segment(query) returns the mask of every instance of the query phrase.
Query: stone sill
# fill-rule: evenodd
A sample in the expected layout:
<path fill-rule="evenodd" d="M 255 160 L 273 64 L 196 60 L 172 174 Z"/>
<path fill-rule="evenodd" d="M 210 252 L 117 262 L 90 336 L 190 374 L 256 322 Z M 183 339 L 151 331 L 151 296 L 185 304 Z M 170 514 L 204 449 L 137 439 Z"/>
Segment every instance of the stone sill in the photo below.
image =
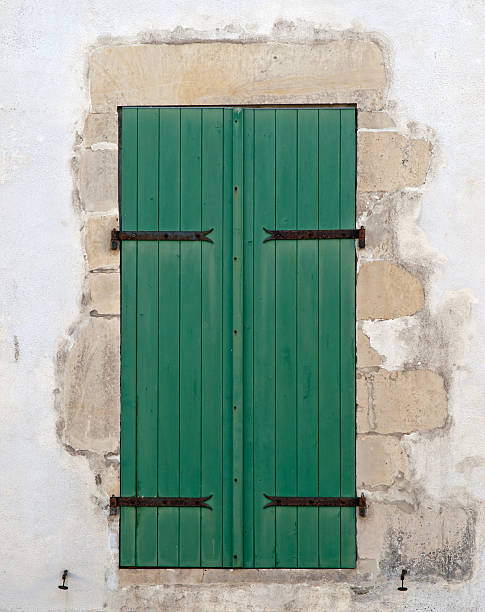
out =
<path fill-rule="evenodd" d="M 369 580 L 375 569 L 375 561 L 370 568 L 369 560 L 360 560 L 356 569 L 237 569 L 197 568 L 152 568 L 119 568 L 119 575 L 120 587 L 158 585 L 173 585 L 177 584 L 192 585 L 226 583 L 234 584 L 255 583 L 273 583 L 280 584 L 343 583 L 357 580 Z"/>

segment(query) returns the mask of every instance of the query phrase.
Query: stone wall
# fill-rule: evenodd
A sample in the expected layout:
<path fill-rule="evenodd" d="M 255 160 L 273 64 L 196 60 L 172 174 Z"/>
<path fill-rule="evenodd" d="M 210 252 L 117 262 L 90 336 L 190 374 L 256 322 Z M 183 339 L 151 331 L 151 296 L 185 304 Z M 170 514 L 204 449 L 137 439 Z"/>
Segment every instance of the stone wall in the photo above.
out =
<path fill-rule="evenodd" d="M 108 495 L 118 492 L 119 414 L 119 251 L 110 251 L 110 230 L 118 225 L 117 192 L 117 105 L 289 104 L 355 104 L 358 110 L 358 224 L 367 226 L 367 249 L 358 252 L 357 317 L 357 488 L 366 492 L 369 504 L 368 518 L 358 518 L 358 562 L 356 570 L 118 570 L 115 545 L 109 577 L 112 605 L 124 609 L 148 609 L 150 600 L 167 609 L 247 609 L 244 602 L 250 597 L 255 610 L 266 609 L 261 602 L 271 599 L 284 609 L 345 609 L 379 599 L 377 585 L 386 579 L 395 582 L 402 568 L 407 568 L 411 579 L 457 581 L 471 578 L 475 533 L 475 512 L 456 501 L 431 499 L 416 476 L 414 454 L 449 428 L 448 397 L 450 371 L 444 359 L 435 359 L 422 348 L 428 328 L 438 325 L 430 313 L 427 290 L 431 266 L 403 257 L 401 224 L 407 219 L 413 232 L 416 225 L 408 219 L 430 177 L 434 147 L 430 129 L 397 130 L 387 98 L 390 67 L 386 45 L 376 37 L 351 32 L 317 36 L 309 43 L 268 42 L 105 45 L 92 51 L 89 62 L 91 109 L 75 151 L 76 182 L 82 220 L 86 262 L 86 274 L 80 320 L 72 332 L 72 348 L 60 352 L 58 374 L 61 384 L 59 436 L 68 452 L 87 456 L 96 483 L 98 512 L 102 512 L 113 538 L 117 535 L 117 518 L 108 517 Z M 409 359 L 398 366 L 379 352 L 386 326 L 403 320 L 413 334 L 393 337 L 406 348 Z"/>

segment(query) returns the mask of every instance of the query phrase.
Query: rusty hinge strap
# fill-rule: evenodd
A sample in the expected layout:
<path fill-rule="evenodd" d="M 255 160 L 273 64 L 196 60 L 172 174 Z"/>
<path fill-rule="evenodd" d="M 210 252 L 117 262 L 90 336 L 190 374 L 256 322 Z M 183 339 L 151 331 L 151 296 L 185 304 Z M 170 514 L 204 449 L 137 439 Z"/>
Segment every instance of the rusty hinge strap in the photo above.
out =
<path fill-rule="evenodd" d="M 213 231 L 213 229 L 202 231 L 122 231 L 113 229 L 111 233 L 111 249 L 116 251 L 119 247 L 120 241 L 199 241 L 213 242 L 207 235 Z"/>
<path fill-rule="evenodd" d="M 150 497 L 138 496 L 122 497 L 110 496 L 110 508 L 127 507 L 202 507 L 212 510 L 211 506 L 205 502 L 210 499 L 212 495 L 205 497 Z"/>
<path fill-rule="evenodd" d="M 367 507 L 367 501 L 363 492 L 360 497 L 288 497 L 272 496 L 264 494 L 266 498 L 271 501 L 263 507 L 266 508 L 276 506 L 286 506 L 335 507 L 359 507 L 360 513 L 361 515 L 365 514 L 365 510 Z"/>
<path fill-rule="evenodd" d="M 263 241 L 266 242 L 273 240 L 311 240 L 334 239 L 358 239 L 359 248 L 365 248 L 365 229 L 363 226 L 358 229 L 342 229 L 326 230 L 322 229 L 312 230 L 269 230 L 263 227 L 263 230 L 271 235 Z"/>

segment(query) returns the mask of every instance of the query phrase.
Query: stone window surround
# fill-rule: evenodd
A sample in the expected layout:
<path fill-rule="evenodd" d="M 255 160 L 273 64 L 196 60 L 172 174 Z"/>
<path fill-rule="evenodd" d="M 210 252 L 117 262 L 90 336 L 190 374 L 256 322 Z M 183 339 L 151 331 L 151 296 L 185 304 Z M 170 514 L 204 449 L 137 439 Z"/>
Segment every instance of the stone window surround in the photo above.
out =
<path fill-rule="evenodd" d="M 387 111 L 388 63 L 385 49 L 368 35 L 344 34 L 309 43 L 268 42 L 264 43 L 196 42 L 180 44 L 120 45 L 99 47 L 91 53 L 89 68 L 91 111 L 86 118 L 79 154 L 78 192 L 83 220 L 87 272 L 81 316 L 67 360 L 63 388 L 61 439 L 68 451 L 88 453 L 100 476 L 100 498 L 119 493 L 119 478 L 116 460 L 107 468 L 100 467 L 104 460 L 119 453 L 119 252 L 110 251 L 109 231 L 118 224 L 117 168 L 118 108 L 124 106 L 354 106 L 358 112 L 358 150 L 357 225 L 369 213 L 366 202 L 370 194 L 392 194 L 409 187 L 419 187 L 425 183 L 431 152 L 430 142 L 400 135 Z M 401 477 L 409 478 L 408 458 L 400 443 L 400 435 L 443 427 L 447 421 L 446 394 L 443 378 L 436 371 L 418 370 L 388 373 L 364 332 L 363 321 L 415 315 L 425 303 L 422 283 L 397 262 L 392 250 L 384 251 L 374 227 L 370 223 L 366 250 L 358 253 L 357 310 L 357 491 L 366 490 L 370 505 L 368 518 L 357 518 L 358 561 L 356 570 L 237 570 L 238 581 L 259 581 L 282 582 L 353 579 L 378 574 L 380 561 L 373 530 L 389 514 L 386 507 L 374 513 L 372 491 L 383 491 Z M 118 571 L 121 585 L 229 581 L 234 570 L 154 569 L 122 569 Z M 384 405 L 400 401 L 405 403 L 405 414 L 393 418 Z M 97 356 L 99 368 L 95 371 L 82 358 L 89 351 Z M 117 532 L 117 517 L 109 520 L 111 530 Z M 99 418 L 99 404 L 105 413 Z M 81 407 L 78 396 L 85 399 Z"/>

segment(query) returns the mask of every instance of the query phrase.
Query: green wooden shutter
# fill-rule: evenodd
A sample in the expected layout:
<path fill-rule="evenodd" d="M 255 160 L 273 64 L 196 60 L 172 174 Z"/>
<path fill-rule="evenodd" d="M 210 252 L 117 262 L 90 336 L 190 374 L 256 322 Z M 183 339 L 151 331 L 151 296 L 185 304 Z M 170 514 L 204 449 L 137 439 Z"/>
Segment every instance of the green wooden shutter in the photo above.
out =
<path fill-rule="evenodd" d="M 351 567 L 355 565 L 355 508 L 268 507 L 265 495 L 355 497 L 355 253 L 353 240 L 265 241 L 265 229 L 347 229 L 355 226 L 355 112 L 350 109 L 303 109 L 129 108 L 122 110 L 121 163 L 121 230 L 210 230 L 213 242 L 127 241 L 122 243 L 121 388 L 121 496 L 210 496 L 211 508 L 121 508 L 120 565 L 158 567 Z"/>

